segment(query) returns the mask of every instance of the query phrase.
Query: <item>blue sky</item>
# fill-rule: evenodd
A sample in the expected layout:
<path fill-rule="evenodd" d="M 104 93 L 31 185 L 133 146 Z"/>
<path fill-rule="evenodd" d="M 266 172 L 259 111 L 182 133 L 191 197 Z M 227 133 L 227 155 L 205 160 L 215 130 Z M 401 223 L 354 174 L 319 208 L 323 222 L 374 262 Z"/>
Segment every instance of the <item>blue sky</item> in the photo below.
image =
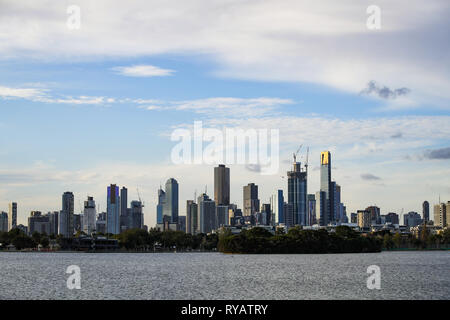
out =
<path fill-rule="evenodd" d="M 0 1 L 0 100 L 0 210 L 6 210 L 9 201 L 19 202 L 19 222 L 24 223 L 31 210 L 51 211 L 60 209 L 61 193 L 74 190 L 76 212 L 88 194 L 94 196 L 101 210 L 105 210 L 106 186 L 110 183 L 128 186 L 131 198 L 137 198 L 136 187 L 146 203 L 145 223 L 151 226 L 155 223 L 155 208 L 158 185 L 173 176 L 180 182 L 180 213 L 184 214 L 185 201 L 206 187 L 212 191 L 213 165 L 173 165 L 169 155 L 175 143 L 169 140 L 174 128 L 192 126 L 195 120 L 219 128 L 275 128 L 280 130 L 280 169 L 278 174 L 265 176 L 238 165 L 231 165 L 232 201 L 242 206 L 242 186 L 251 181 L 260 184 L 260 199 L 265 203 L 277 188 L 287 188 L 282 177 L 290 165 L 291 154 L 302 144 L 310 146 L 309 192 L 317 192 L 319 181 L 317 168 L 320 150 L 331 150 L 334 165 L 333 176 L 342 187 L 342 197 L 350 212 L 377 203 L 383 212 L 420 211 L 422 201 L 450 200 L 450 107 L 448 22 L 443 13 L 449 13 L 449 4 L 443 1 L 422 2 L 408 2 L 409 14 L 404 14 L 404 2 L 380 1 L 382 28 L 368 31 L 366 23 L 368 3 L 344 1 L 339 4 L 325 1 L 315 4 L 299 1 L 248 1 L 193 1 L 188 4 L 169 1 L 131 1 L 127 4 L 79 1 L 81 29 L 69 30 L 66 25 L 66 4 L 52 1 Z"/>

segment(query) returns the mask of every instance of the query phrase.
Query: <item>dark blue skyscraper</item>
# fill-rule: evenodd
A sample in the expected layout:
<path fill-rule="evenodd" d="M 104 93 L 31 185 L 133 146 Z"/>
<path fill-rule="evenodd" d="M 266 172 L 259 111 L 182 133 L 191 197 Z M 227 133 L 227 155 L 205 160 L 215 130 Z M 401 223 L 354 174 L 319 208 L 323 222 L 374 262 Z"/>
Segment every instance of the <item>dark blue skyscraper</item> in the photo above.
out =
<path fill-rule="evenodd" d="M 294 224 L 303 226 L 306 225 L 307 207 L 307 174 L 306 170 L 302 170 L 300 162 L 294 162 L 292 171 L 287 172 L 288 180 L 288 203 L 292 205 Z"/>

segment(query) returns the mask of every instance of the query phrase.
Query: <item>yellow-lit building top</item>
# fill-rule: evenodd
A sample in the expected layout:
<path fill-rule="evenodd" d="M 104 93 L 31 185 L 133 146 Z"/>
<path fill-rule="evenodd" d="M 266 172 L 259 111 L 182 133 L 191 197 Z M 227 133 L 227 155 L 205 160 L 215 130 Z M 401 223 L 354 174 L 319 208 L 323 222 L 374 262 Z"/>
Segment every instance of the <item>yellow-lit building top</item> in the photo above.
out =
<path fill-rule="evenodd" d="M 325 165 L 329 164 L 330 152 L 328 151 L 324 151 L 322 152 L 321 153 L 321 165 Z"/>

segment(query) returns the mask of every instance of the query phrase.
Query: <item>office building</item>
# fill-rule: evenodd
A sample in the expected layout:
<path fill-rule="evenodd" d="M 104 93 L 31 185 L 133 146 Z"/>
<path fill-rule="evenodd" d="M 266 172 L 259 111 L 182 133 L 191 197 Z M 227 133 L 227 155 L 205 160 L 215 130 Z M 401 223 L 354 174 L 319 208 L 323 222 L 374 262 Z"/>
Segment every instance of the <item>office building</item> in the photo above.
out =
<path fill-rule="evenodd" d="M 178 225 L 177 230 L 180 231 L 186 232 L 186 216 L 178 216 Z"/>
<path fill-rule="evenodd" d="M 120 211 L 121 215 L 127 215 L 128 203 L 128 191 L 126 187 L 122 187 L 120 190 Z"/>
<path fill-rule="evenodd" d="M 372 223 L 372 212 L 365 210 L 358 210 L 357 213 L 357 220 L 358 226 L 362 229 L 367 229 L 371 227 Z"/>
<path fill-rule="evenodd" d="M 428 201 L 424 201 L 422 205 L 422 215 L 425 222 L 428 222 L 429 220 L 429 203 Z"/>
<path fill-rule="evenodd" d="M 295 161 L 293 164 L 293 170 L 287 172 L 288 182 L 288 203 L 292 205 L 293 211 L 294 224 L 299 225 L 306 226 L 307 206 L 307 171 L 302 169 L 300 162 Z"/>
<path fill-rule="evenodd" d="M 365 210 L 369 212 L 370 212 L 371 216 L 371 223 L 372 225 L 377 224 L 381 224 L 380 209 L 379 207 L 375 206 L 371 206 L 365 209 Z"/>
<path fill-rule="evenodd" d="M 133 200 L 131 203 L 130 209 L 126 210 L 128 211 L 128 216 L 127 214 L 128 221 L 127 228 L 132 229 L 143 229 L 144 223 L 143 209 L 143 205 L 141 201 Z"/>
<path fill-rule="evenodd" d="M 243 187 L 243 207 L 244 211 L 243 212 L 244 216 L 251 216 L 255 214 L 259 209 L 260 203 L 259 204 L 258 193 L 258 186 L 253 183 L 249 183 L 248 185 Z"/>
<path fill-rule="evenodd" d="M 107 214 L 106 212 L 102 212 L 97 215 L 96 226 L 96 233 L 105 234 L 107 233 L 106 221 L 107 219 Z"/>
<path fill-rule="evenodd" d="M 270 201 L 270 206 L 272 214 L 271 220 L 273 225 L 276 225 L 280 223 L 285 223 L 284 214 L 283 207 L 284 209 L 284 201 L 283 190 L 277 190 L 277 192 L 271 196 Z"/>
<path fill-rule="evenodd" d="M 166 202 L 166 200 L 165 191 L 160 187 L 158 190 L 158 194 L 157 213 L 157 224 L 163 224 L 163 209 Z"/>
<path fill-rule="evenodd" d="M 13 202 L 9 204 L 8 221 L 8 231 L 12 229 L 17 227 L 17 203 L 15 202 Z"/>
<path fill-rule="evenodd" d="M 307 197 L 307 214 L 306 225 L 311 226 L 315 224 L 317 224 L 316 217 L 316 202 L 315 195 L 313 194 L 308 194 Z"/>
<path fill-rule="evenodd" d="M 84 201 L 83 222 L 83 227 L 82 229 L 85 234 L 90 235 L 96 230 L 96 205 L 94 200 L 93 197 L 89 196 L 88 197 L 86 201 Z"/>
<path fill-rule="evenodd" d="M 32 211 L 30 215 L 30 217 L 28 217 L 28 230 L 31 236 L 34 232 L 36 232 L 43 234 L 44 233 L 48 235 L 50 232 L 51 226 L 49 217 L 47 216 L 42 215 L 40 211 Z"/>
<path fill-rule="evenodd" d="M 315 217 L 316 223 L 320 226 L 327 226 L 329 222 L 329 212 L 328 207 L 329 203 L 327 197 L 327 195 L 325 191 L 320 191 L 316 192 L 315 200 L 316 204 L 316 219 Z"/>
<path fill-rule="evenodd" d="M 229 217 L 229 209 L 228 205 L 216 205 L 216 228 L 217 228 L 228 225 Z"/>
<path fill-rule="evenodd" d="M 410 228 L 420 225 L 422 223 L 422 219 L 420 215 L 416 212 L 408 212 L 407 214 L 403 216 L 404 221 L 404 225 Z"/>
<path fill-rule="evenodd" d="M 397 214 L 393 212 L 389 212 L 385 217 L 385 223 L 389 223 L 398 225 L 399 223 L 399 218 L 398 214 Z"/>
<path fill-rule="evenodd" d="M 223 205 L 230 205 L 230 169 L 222 164 L 214 168 L 214 198 L 216 206 Z"/>
<path fill-rule="evenodd" d="M 199 196 L 197 201 L 198 207 L 198 224 L 200 233 L 209 233 L 216 228 L 216 217 L 215 202 L 209 198 L 207 194 L 203 193 L 203 194 Z"/>
<path fill-rule="evenodd" d="M 1 212 L 0 215 L 0 232 L 8 232 L 8 214 L 5 212 Z"/>
<path fill-rule="evenodd" d="M 59 234 L 66 238 L 72 237 L 74 233 L 74 196 L 72 192 L 65 192 L 62 196 L 62 209 L 59 215 Z"/>
<path fill-rule="evenodd" d="M 50 224 L 50 228 L 49 235 L 54 234 L 52 235 L 56 235 L 58 234 L 59 222 L 59 212 L 57 211 L 53 211 L 55 212 L 49 212 L 45 215 L 48 216 Z"/>
<path fill-rule="evenodd" d="M 120 234 L 120 209 L 121 207 L 119 191 L 119 187 L 115 184 L 111 184 L 111 185 L 107 187 L 107 206 L 106 225 L 107 233 L 114 234 Z"/>
<path fill-rule="evenodd" d="M 186 209 L 186 233 L 189 233 L 193 235 L 199 233 L 198 220 L 198 205 L 193 201 L 195 200 L 187 200 Z"/>
<path fill-rule="evenodd" d="M 328 150 L 321 153 L 320 164 L 320 191 L 325 192 L 326 202 L 326 209 L 325 207 L 327 218 L 325 219 L 329 222 L 335 222 L 335 215 L 334 194 L 334 190 L 331 179 L 331 169 L 332 165 L 331 160 L 331 154 Z"/>
<path fill-rule="evenodd" d="M 288 203 L 286 201 L 283 205 L 283 209 L 285 221 L 285 223 L 284 223 L 287 228 L 294 226 L 294 208 L 292 203 Z"/>
<path fill-rule="evenodd" d="M 178 210 L 178 202 L 179 198 L 178 189 L 178 183 L 173 177 L 167 180 L 165 187 L 165 192 L 164 203 L 162 207 L 163 212 L 163 217 L 166 216 L 170 218 L 169 220 L 171 224 L 172 223 L 177 224 L 179 211 Z"/>

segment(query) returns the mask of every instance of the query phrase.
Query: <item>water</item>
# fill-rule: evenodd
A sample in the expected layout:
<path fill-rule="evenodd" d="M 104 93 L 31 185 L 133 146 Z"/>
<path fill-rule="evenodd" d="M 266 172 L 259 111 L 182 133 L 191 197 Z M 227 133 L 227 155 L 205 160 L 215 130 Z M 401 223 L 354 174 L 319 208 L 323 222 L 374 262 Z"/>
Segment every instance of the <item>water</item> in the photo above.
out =
<path fill-rule="evenodd" d="M 218 253 L 157 253 L 153 254 L 131 253 L 31 253 L 0 252 L 0 299 L 237 299 L 427 299 L 450 299 L 450 252 L 435 252 L 389 252 L 366 254 L 276 255 L 226 255 Z M 68 290 L 66 284 L 69 274 L 64 273 L 69 265 L 78 265 L 81 269 L 81 290 Z M 381 290 L 369 290 L 366 285 L 368 275 L 366 271 L 369 265 L 378 265 L 381 269 Z"/>

